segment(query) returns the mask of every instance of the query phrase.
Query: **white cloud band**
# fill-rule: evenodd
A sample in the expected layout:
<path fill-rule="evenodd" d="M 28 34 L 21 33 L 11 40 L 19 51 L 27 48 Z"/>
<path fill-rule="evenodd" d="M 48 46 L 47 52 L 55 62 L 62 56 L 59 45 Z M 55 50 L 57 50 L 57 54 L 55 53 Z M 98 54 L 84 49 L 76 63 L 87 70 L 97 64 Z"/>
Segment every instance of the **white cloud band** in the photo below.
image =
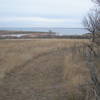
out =
<path fill-rule="evenodd" d="M 79 22 L 79 20 L 77 19 L 73 19 L 67 18 L 69 19 L 65 18 L 67 19 L 62 19 L 56 18 L 58 19 L 54 18 L 50 18 L 36 17 L 9 17 L 5 18 L 7 17 L 2 17 L 1 19 L 0 17 L 0 22 L 13 22 L 20 21 L 24 22 L 22 21 L 27 22 L 31 22 L 29 21 L 36 22 L 41 22 L 54 23 L 58 23 L 71 22 Z"/>

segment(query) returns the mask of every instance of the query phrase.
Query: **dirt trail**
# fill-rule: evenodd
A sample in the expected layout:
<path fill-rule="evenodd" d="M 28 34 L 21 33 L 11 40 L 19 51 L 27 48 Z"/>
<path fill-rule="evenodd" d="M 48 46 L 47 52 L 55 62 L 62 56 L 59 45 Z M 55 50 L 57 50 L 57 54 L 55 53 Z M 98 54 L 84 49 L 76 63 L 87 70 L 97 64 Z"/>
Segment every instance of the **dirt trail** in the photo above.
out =
<path fill-rule="evenodd" d="M 66 57 L 70 50 L 67 48 L 61 48 L 58 50 L 52 50 L 48 52 L 46 52 L 39 54 L 36 56 L 26 61 L 26 62 L 19 66 L 14 67 L 10 72 L 6 74 L 4 78 L 2 79 L 2 83 L 0 86 L 0 100 L 66 100 L 67 93 L 66 88 L 66 82 L 63 78 L 64 65 L 64 61 L 65 55 Z"/>

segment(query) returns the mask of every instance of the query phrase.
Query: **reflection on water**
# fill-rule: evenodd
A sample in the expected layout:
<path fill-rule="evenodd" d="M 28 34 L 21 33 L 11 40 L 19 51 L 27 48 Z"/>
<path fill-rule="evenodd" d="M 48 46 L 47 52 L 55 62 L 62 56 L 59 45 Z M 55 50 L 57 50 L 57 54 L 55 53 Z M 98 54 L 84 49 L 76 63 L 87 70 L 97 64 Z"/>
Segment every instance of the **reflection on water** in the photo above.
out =
<path fill-rule="evenodd" d="M 4 38 L 7 37 L 15 37 L 19 38 L 23 36 L 26 36 L 28 34 L 9 34 L 5 35 L 0 35 L 0 37 Z"/>

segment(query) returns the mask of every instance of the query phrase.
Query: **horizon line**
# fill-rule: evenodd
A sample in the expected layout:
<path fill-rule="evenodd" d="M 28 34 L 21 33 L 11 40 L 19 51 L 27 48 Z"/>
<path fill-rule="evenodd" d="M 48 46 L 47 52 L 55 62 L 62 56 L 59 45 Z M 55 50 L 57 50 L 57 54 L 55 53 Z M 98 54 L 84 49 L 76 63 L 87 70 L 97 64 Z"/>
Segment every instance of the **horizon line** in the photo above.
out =
<path fill-rule="evenodd" d="M 75 29 L 73 28 L 78 29 L 78 28 L 87 29 L 83 27 L 48 27 L 50 26 L 44 27 L 35 26 L 37 27 L 33 26 L 35 27 L 30 26 L 32 27 L 27 26 L 29 27 L 24 26 L 26 27 L 19 27 L 15 26 L 17 27 L 14 27 L 10 26 L 12 27 L 8 26 L 10 27 L 6 26 L 0 26 L 0 28 L 62 28 L 71 29 Z"/>

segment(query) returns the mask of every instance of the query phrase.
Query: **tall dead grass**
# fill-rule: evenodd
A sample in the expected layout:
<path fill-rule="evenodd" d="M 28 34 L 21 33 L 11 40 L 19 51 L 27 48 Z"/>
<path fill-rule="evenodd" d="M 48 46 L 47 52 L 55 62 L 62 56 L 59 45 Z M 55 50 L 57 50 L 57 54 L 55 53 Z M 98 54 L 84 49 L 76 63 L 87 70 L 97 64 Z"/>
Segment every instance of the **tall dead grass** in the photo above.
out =
<path fill-rule="evenodd" d="M 65 39 L 36 39 L 32 40 L 1 40 L 0 43 L 0 80 L 2 80 L 9 83 L 4 83 L 3 87 L 4 86 L 8 86 L 5 88 L 7 88 L 9 92 L 9 96 L 10 94 L 9 99 L 13 92 L 14 93 L 13 97 L 15 98 L 17 94 L 16 93 L 17 92 L 12 90 L 14 86 L 19 89 L 18 84 L 20 85 L 20 92 L 21 90 L 24 94 L 28 92 L 27 91 L 30 91 L 30 88 L 37 88 L 41 95 L 44 88 L 49 90 L 43 94 L 46 96 L 51 95 L 50 97 L 53 96 L 52 100 L 59 100 L 59 96 L 61 99 L 68 100 L 84 100 L 86 99 L 87 91 L 87 86 L 89 80 L 90 82 L 90 74 L 84 59 L 84 55 L 85 53 L 83 45 L 88 43 L 88 40 L 81 40 L 73 39 L 75 40 Z M 3 91 L 5 95 L 4 98 L 6 98 L 6 93 L 5 89 L 4 87 Z M 25 93 L 23 87 L 27 87 L 27 90 Z M 29 92 L 30 94 L 26 94 L 23 98 L 28 95 L 33 94 Z M 11 74 L 15 76 L 15 78 L 12 78 Z M 30 96 L 31 99 L 28 100 L 33 100 Z M 20 79 L 21 80 L 23 81 L 21 83 Z M 53 92 L 51 94 L 50 90 L 51 91 Z M 9 73 L 13 72 L 13 74 Z M 50 87 L 50 89 L 47 88 Z M 15 70 L 18 69 L 20 70 Z M 21 84 L 24 83 L 26 84 Z M 50 85 L 53 84 L 52 86 Z M 59 91 L 56 90 L 58 89 Z"/>

